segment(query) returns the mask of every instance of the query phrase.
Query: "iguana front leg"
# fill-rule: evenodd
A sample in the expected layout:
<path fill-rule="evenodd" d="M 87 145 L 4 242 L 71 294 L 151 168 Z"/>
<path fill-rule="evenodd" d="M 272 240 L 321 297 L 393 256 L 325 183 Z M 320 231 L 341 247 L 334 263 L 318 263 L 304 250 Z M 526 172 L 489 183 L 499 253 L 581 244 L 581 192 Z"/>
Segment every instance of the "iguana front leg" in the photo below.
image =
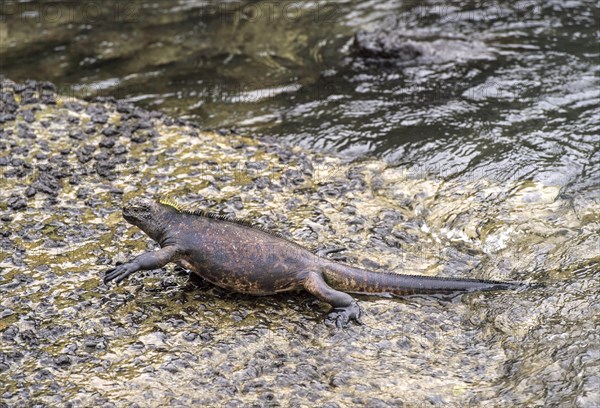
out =
<path fill-rule="evenodd" d="M 121 281 L 133 273 L 140 270 L 148 270 L 161 268 L 171 261 L 173 261 L 177 254 L 177 248 L 170 246 L 165 247 L 155 251 L 143 253 L 131 261 L 117 266 L 107 271 L 104 278 L 104 282 L 105 284 L 114 279 L 116 284 Z"/>
<path fill-rule="evenodd" d="M 321 300 L 332 305 L 333 309 L 329 316 L 330 319 L 334 321 L 337 327 L 345 327 L 351 318 L 361 325 L 360 316 L 360 309 L 356 301 L 348 294 L 331 288 L 324 280 L 321 274 L 313 271 L 310 271 L 304 285 L 305 290 L 312 294 Z"/>

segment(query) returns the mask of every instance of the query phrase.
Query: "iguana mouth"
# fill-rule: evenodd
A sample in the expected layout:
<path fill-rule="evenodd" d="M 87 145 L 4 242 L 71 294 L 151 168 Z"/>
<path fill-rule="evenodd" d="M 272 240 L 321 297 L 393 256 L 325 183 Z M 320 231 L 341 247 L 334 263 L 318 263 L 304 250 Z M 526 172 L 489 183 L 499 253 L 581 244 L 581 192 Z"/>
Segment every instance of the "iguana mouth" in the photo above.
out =
<path fill-rule="evenodd" d="M 124 210 L 123 212 L 123 216 L 126 221 L 130 222 L 134 220 L 134 218 L 131 214 L 127 213 Z"/>
<path fill-rule="evenodd" d="M 133 217 L 134 213 L 134 207 L 130 205 L 127 205 L 123 207 L 122 212 L 123 217 L 128 221 L 129 221 L 135 218 Z"/>

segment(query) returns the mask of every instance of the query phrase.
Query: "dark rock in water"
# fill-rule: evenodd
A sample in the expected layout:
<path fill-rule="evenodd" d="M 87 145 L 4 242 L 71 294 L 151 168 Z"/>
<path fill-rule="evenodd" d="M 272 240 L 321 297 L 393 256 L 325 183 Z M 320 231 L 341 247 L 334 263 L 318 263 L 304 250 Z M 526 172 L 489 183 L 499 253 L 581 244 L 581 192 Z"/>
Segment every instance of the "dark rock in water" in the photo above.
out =
<path fill-rule="evenodd" d="M 127 148 L 123 145 L 119 144 L 116 144 L 112 149 L 113 154 L 117 155 L 121 155 L 127 152 Z"/>
<path fill-rule="evenodd" d="M 0 112 L 7 113 L 11 113 L 11 114 L 16 112 L 18 108 L 18 104 L 17 104 L 13 94 L 10 92 L 0 92 Z"/>
<path fill-rule="evenodd" d="M 26 189 L 25 194 L 27 197 L 31 197 L 35 195 L 37 191 L 36 190 L 36 189 L 31 186 L 30 186 Z"/>
<path fill-rule="evenodd" d="M 150 123 L 148 117 L 146 117 L 142 119 L 144 120 L 136 121 L 134 127 L 134 131 L 140 129 L 151 129 L 153 126 L 151 122 Z"/>
<path fill-rule="evenodd" d="M 47 82 L 41 82 L 40 85 L 40 91 L 39 89 L 40 95 L 41 103 L 49 105 L 56 105 L 56 90 L 55 86 L 51 83 Z"/>
<path fill-rule="evenodd" d="M 115 145 L 115 140 L 110 138 L 105 138 L 100 141 L 99 144 L 100 147 L 111 148 Z"/>
<path fill-rule="evenodd" d="M 53 175 L 49 173 L 45 172 L 41 172 L 38 177 L 38 179 L 34 182 L 32 187 L 37 191 L 45 193 L 52 196 L 56 196 L 60 191 L 61 185 L 57 178 Z"/>
<path fill-rule="evenodd" d="M 83 147 L 79 148 L 76 152 L 77 157 L 80 163 L 85 163 L 91 160 L 92 159 L 91 154 L 96 150 L 94 146 L 88 145 L 84 145 Z"/>
<path fill-rule="evenodd" d="M 84 108 L 82 104 L 78 102 L 74 101 L 69 101 L 64 104 L 64 106 L 65 108 L 71 111 L 77 112 L 81 112 Z"/>
<path fill-rule="evenodd" d="M 131 104 L 126 102 L 121 101 L 117 101 L 116 106 L 116 111 L 120 113 L 130 113 L 134 108 L 135 107 Z"/>
<path fill-rule="evenodd" d="M 135 135 L 131 137 L 131 141 L 135 143 L 143 143 L 147 141 L 147 138 L 145 134 L 135 134 Z"/>
<path fill-rule="evenodd" d="M 96 163 L 96 173 L 102 177 L 110 178 L 114 178 L 114 170 L 116 166 L 116 163 L 112 160 L 106 160 Z"/>
<path fill-rule="evenodd" d="M 102 134 L 108 137 L 117 135 L 118 134 L 118 130 L 117 130 L 115 125 L 109 125 L 109 126 L 103 129 Z"/>
<path fill-rule="evenodd" d="M 24 126 L 20 126 L 19 129 L 18 134 L 20 138 L 27 139 L 35 139 L 37 138 L 36 134 L 31 131 L 30 130 L 28 127 Z"/>
<path fill-rule="evenodd" d="M 78 117 L 74 116 L 68 116 L 67 121 L 72 124 L 78 124 L 80 123 L 80 119 Z"/>
<path fill-rule="evenodd" d="M 25 121 L 29 123 L 33 123 L 35 120 L 35 116 L 33 111 L 31 110 L 26 110 L 22 112 L 22 116 Z"/>
<path fill-rule="evenodd" d="M 21 197 L 13 194 L 7 201 L 7 204 L 9 208 L 15 211 L 18 210 L 22 209 L 27 207 L 26 201 Z"/>
<path fill-rule="evenodd" d="M 55 361 L 56 365 L 60 367 L 63 367 L 71 365 L 72 362 L 70 357 L 65 355 L 61 355 L 57 357 L 56 357 L 54 361 Z"/>
<path fill-rule="evenodd" d="M 103 124 L 107 123 L 108 119 L 105 108 L 102 105 L 98 104 L 92 104 L 87 107 L 87 112 L 90 116 L 93 122 L 99 124 Z"/>
<path fill-rule="evenodd" d="M 380 31 L 368 32 L 363 30 L 357 33 L 354 38 L 353 46 L 357 55 L 368 58 L 391 59 L 395 59 L 403 61 L 410 61 L 423 55 L 425 51 L 425 47 L 419 43 L 408 39 L 399 35 L 393 31 Z"/>
<path fill-rule="evenodd" d="M 73 130 L 75 131 L 70 131 L 69 136 L 71 138 L 77 140 L 82 140 L 86 139 L 86 136 L 82 131 L 78 130 Z"/>
<path fill-rule="evenodd" d="M 9 113 L 0 113 L 0 123 L 4 123 L 6 122 L 15 120 L 16 116 L 15 114 Z"/>
<path fill-rule="evenodd" d="M 133 131 L 133 129 L 128 124 L 124 123 L 125 124 L 120 125 L 118 131 L 120 135 L 125 137 L 130 138 Z"/>
<path fill-rule="evenodd" d="M 33 89 L 25 89 L 21 94 L 21 99 L 20 104 L 22 105 L 33 104 L 38 103 L 38 99 Z"/>

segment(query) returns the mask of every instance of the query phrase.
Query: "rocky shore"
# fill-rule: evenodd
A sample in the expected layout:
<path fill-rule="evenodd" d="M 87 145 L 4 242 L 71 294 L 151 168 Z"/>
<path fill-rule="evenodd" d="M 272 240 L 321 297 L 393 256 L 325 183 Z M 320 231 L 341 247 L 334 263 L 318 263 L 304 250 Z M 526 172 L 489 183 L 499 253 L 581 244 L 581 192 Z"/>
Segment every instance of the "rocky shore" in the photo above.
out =
<path fill-rule="evenodd" d="M 397 251 L 402 242 L 418 242 L 416 224 L 400 230 L 400 223 L 414 224 L 402 211 L 377 205 L 372 188 L 382 188 L 389 182 L 380 178 L 386 163 L 374 161 L 350 166 L 337 159 L 234 134 L 201 130 L 200 126 L 107 97 L 87 102 L 57 93 L 53 83 L 30 81 L 18 84 L 4 78 L 0 86 L 0 216 L 3 226 L 0 238 L 0 378 L 3 385 L 0 407 L 27 404 L 34 406 L 120 406 L 124 402 L 143 407 L 147 399 L 180 404 L 221 404 L 223 394 L 234 402 L 218 406 L 240 406 L 246 403 L 276 406 L 271 375 L 278 371 L 277 387 L 289 390 L 276 399 L 286 405 L 294 401 L 326 401 L 334 391 L 304 386 L 330 377 L 316 372 L 318 365 L 340 366 L 344 358 L 312 355 L 311 348 L 297 347 L 318 336 L 335 342 L 335 335 L 322 322 L 327 308 L 306 294 L 259 298 L 230 294 L 189 276 L 184 270 L 140 272 L 122 287 L 107 287 L 100 282 L 105 269 L 156 245 L 121 219 L 120 208 L 124 199 L 139 195 L 168 194 L 186 204 L 249 219 L 315 249 L 332 250 L 332 256 L 374 268 L 396 269 L 405 255 Z M 302 360 L 311 361 L 303 370 L 277 370 L 283 364 L 299 365 Z M 366 390 L 363 397 L 348 394 L 348 401 L 373 401 Z M 333 380 L 342 388 L 347 380 L 341 377 Z M 374 247 L 366 257 L 363 250 L 366 245 Z M 191 380 L 195 391 L 185 390 Z"/>
<path fill-rule="evenodd" d="M 54 85 L 44 82 L 15 83 L 4 78 L 0 88 L 0 406 L 67 407 L 217 406 L 221 407 L 463 405 L 527 405 L 520 391 L 508 390 L 500 374 L 516 360 L 526 367 L 538 364 L 532 349 L 545 350 L 550 335 L 556 350 L 565 350 L 586 336 L 566 337 L 564 328 L 554 323 L 556 296 L 534 292 L 465 295 L 459 298 L 360 299 L 364 324 L 339 331 L 322 323 L 328 308 L 306 293 L 254 297 L 224 292 L 175 267 L 135 274 L 121 285 L 108 287 L 101 282 L 105 269 L 157 245 L 123 220 L 120 211 L 124 199 L 165 193 L 186 205 L 250 220 L 331 257 L 376 270 L 418 274 L 508 280 L 560 280 L 561 302 L 586 333 L 595 333 L 593 309 L 578 299 L 585 284 L 594 295 L 594 260 L 597 255 L 597 234 L 591 233 L 598 213 L 592 201 L 581 200 L 575 207 L 559 195 L 559 188 L 527 180 L 501 184 L 484 177 L 460 182 L 371 159 L 346 163 L 338 158 L 255 137 L 203 130 L 200 126 L 110 98 L 85 101 L 56 93 Z M 544 371 L 522 373 L 532 385 L 552 380 Z M 548 364 L 556 375 L 569 376 L 576 361 L 561 366 Z M 593 388 L 593 375 L 585 385 Z M 578 279 L 564 279 L 573 272 Z"/>

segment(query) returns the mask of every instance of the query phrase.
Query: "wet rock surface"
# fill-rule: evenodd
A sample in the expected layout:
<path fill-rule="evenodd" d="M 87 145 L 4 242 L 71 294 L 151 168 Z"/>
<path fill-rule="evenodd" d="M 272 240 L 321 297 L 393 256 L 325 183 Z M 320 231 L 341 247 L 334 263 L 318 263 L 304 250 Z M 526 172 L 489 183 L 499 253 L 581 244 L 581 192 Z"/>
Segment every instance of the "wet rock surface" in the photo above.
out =
<path fill-rule="evenodd" d="M 557 188 L 530 182 L 502 184 L 483 178 L 460 184 L 375 160 L 346 163 L 338 158 L 224 132 L 205 132 L 197 125 L 107 98 L 86 102 L 56 95 L 51 84 L 31 81 L 19 84 L 3 79 L 0 98 L 0 220 L 0 365 L 1 401 L 8 406 L 232 406 L 390 406 L 436 404 L 544 405 L 543 387 L 561 377 L 574 379 L 561 388 L 563 403 L 578 389 L 581 405 L 593 400 L 597 382 L 594 365 L 595 313 L 598 307 L 598 209 L 594 202 L 581 197 L 561 197 Z M 120 286 L 106 286 L 100 281 L 106 269 L 157 245 L 120 218 L 123 199 L 165 192 L 189 206 L 250 219 L 333 258 L 383 271 L 482 278 L 532 280 L 553 283 L 548 288 L 512 293 L 472 294 L 450 299 L 419 297 L 398 300 L 361 298 L 364 325 L 338 330 L 322 323 L 327 307 L 305 293 L 255 297 L 229 293 L 174 267 L 137 273 Z M 524 394 L 513 386 L 514 378 L 525 387 L 538 387 L 540 394 Z M 577 347 L 582 353 L 567 353 Z"/>

